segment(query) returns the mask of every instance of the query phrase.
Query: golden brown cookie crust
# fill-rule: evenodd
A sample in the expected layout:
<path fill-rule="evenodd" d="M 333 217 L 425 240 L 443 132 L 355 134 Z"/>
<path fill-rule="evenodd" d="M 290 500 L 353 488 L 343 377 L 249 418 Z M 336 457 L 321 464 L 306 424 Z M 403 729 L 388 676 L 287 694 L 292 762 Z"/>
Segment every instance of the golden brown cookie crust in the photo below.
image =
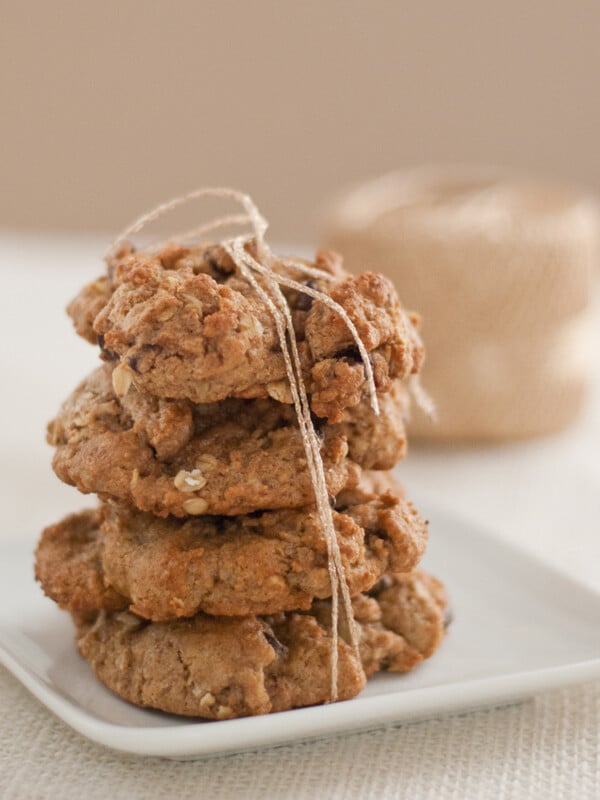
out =
<path fill-rule="evenodd" d="M 180 520 L 174 518 L 160 519 L 147 514 L 106 506 L 102 512 L 103 522 L 88 534 L 88 548 L 92 551 L 92 536 L 96 547 L 96 561 L 88 561 L 91 572 L 101 565 L 101 573 L 89 576 L 89 582 L 106 583 L 121 599 L 121 608 L 127 606 L 139 616 L 159 621 L 192 616 L 199 612 L 220 615 L 269 614 L 296 609 L 308 609 L 315 598 L 328 598 L 331 590 L 326 543 L 317 511 L 312 507 L 295 510 L 272 511 L 241 517 L 203 517 Z M 427 542 L 427 526 L 412 506 L 389 492 L 379 496 L 355 490 L 354 505 L 332 513 L 350 593 L 355 595 L 372 587 L 388 569 L 401 573 L 415 568 Z M 44 534 L 38 549 L 38 558 L 68 570 L 69 559 L 79 560 L 69 530 L 65 528 L 65 547 L 62 553 L 54 536 L 49 556 Z M 45 592 L 68 606 L 65 591 L 47 578 L 42 583 Z M 93 594 L 89 602 L 72 609 L 105 608 Z M 78 518 L 71 518 L 76 528 L 80 523 Z M 93 512 L 83 512 L 84 520 Z M 52 573 L 48 568 L 42 577 Z"/>
<path fill-rule="evenodd" d="M 102 609 L 109 611 L 126 608 L 127 600 L 106 584 L 101 559 L 101 551 L 98 545 L 101 516 L 100 510 L 89 510 L 69 515 L 59 522 L 46 528 L 43 532 L 35 554 L 35 577 L 41 584 L 46 594 L 62 608 L 75 612 Z"/>
<path fill-rule="evenodd" d="M 330 659 L 331 655 L 330 604 L 321 600 L 310 612 L 281 614 L 269 617 L 246 616 L 239 618 L 198 616 L 187 620 L 149 623 L 129 612 L 99 612 L 95 620 L 78 620 L 78 645 L 81 653 L 91 664 L 98 678 L 121 697 L 139 706 L 157 708 L 167 712 L 216 720 L 267 713 L 326 702 L 331 698 Z M 366 676 L 383 669 L 405 672 L 413 668 L 436 649 L 444 634 L 444 602 L 439 593 L 429 591 L 431 578 L 418 570 L 414 574 L 389 577 L 386 583 L 388 599 L 395 590 L 400 606 L 406 597 L 419 598 L 400 613 L 402 625 L 384 619 L 376 591 L 369 597 L 362 595 L 353 601 L 360 639 L 360 663 L 342 635 L 338 643 L 338 699 L 348 699 L 359 693 L 365 685 Z M 406 640 L 402 624 L 412 632 L 414 641 Z M 426 630 L 417 635 L 423 619 L 429 620 Z"/>
<path fill-rule="evenodd" d="M 52 467 L 60 479 L 86 493 L 96 493 L 104 500 L 115 500 L 130 507 L 158 515 L 221 514 L 232 515 L 245 514 L 258 509 L 295 508 L 311 503 L 314 495 L 294 408 L 269 398 L 253 400 L 230 399 L 211 404 L 194 404 L 186 400 L 164 400 L 132 391 L 120 398 L 114 390 L 110 364 L 96 369 L 72 393 L 48 428 L 48 441 L 57 448 Z M 317 420 L 328 491 L 333 497 L 347 485 L 355 485 L 360 473 L 358 465 L 371 469 L 391 468 L 405 453 L 406 443 L 403 421 L 407 406 L 406 391 L 397 381 L 391 392 L 381 397 L 381 413 L 376 416 L 365 399 L 357 407 L 343 411 L 341 422 L 332 425 Z"/>
<path fill-rule="evenodd" d="M 157 254 L 137 253 L 124 249 L 109 265 L 108 274 L 84 288 L 68 307 L 77 331 L 91 342 L 96 336 L 105 359 L 120 363 L 124 382 L 132 383 L 141 391 L 165 398 L 186 398 L 201 404 L 231 397 L 265 397 L 278 393 L 286 372 L 275 325 L 262 300 L 236 270 L 222 248 L 210 246 L 183 247 L 170 244 Z M 382 275 L 349 276 L 331 254 L 319 253 L 315 265 L 333 274 L 332 281 L 291 274 L 311 287 L 327 292 L 345 308 L 370 354 L 378 390 L 388 392 L 392 378 L 403 378 L 420 370 L 425 352 L 414 325 L 403 310 L 391 282 Z M 343 409 L 359 403 L 366 391 L 364 368 L 344 322 L 321 303 L 300 292 L 285 290 L 292 314 L 305 379 L 314 413 L 337 422 Z"/>

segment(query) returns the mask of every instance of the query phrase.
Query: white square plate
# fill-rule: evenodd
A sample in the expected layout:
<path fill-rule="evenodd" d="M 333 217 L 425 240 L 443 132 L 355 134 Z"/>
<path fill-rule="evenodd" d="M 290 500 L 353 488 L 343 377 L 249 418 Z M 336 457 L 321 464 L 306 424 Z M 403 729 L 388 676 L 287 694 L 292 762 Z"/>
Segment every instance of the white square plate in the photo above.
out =
<path fill-rule="evenodd" d="M 360 697 L 337 704 L 300 709 L 267 716 L 217 722 L 199 722 L 135 708 L 117 698 L 97 681 L 88 665 L 76 653 L 70 619 L 45 597 L 34 583 L 31 551 L 17 545 L 0 550 L 0 659 L 41 702 L 81 734 L 111 748 L 141 755 L 189 758 L 253 749 L 509 702 L 542 691 L 600 677 L 600 596 L 516 549 L 440 511 L 430 514 L 432 521 L 432 537 L 424 565 L 446 582 L 450 593 L 454 619 L 445 642 L 433 658 L 408 675 L 381 674 L 372 679 Z"/>

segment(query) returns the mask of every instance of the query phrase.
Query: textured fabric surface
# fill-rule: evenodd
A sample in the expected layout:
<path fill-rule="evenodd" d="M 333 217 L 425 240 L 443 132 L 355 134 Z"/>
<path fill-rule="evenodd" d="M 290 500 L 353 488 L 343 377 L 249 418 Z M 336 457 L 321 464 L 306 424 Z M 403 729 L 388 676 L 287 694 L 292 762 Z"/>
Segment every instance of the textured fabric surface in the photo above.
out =
<path fill-rule="evenodd" d="M 274 749 L 191 762 L 180 762 L 124 756 L 86 741 L 45 710 L 3 669 L 0 673 L 0 796 L 3 800 L 82 799 L 114 800 L 159 797 L 228 799 L 327 798 L 460 800 L 481 799 L 597 800 L 600 794 L 600 683 L 544 695 L 518 705 Z"/>

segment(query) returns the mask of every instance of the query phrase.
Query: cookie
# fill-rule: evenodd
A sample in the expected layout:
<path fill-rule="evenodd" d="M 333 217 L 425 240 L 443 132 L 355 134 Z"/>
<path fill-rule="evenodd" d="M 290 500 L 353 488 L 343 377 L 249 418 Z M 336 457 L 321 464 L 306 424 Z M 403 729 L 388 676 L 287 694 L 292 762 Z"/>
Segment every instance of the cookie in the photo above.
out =
<path fill-rule="evenodd" d="M 114 391 L 110 364 L 96 369 L 72 393 L 48 429 L 48 441 L 56 447 L 53 468 L 60 479 L 86 493 L 94 492 L 105 500 L 113 500 L 159 516 L 201 514 L 240 515 L 259 509 L 294 508 L 312 503 L 314 495 L 294 407 L 269 398 L 252 400 L 232 399 L 210 404 L 195 404 L 187 400 L 164 400 L 132 390 L 120 398 Z M 330 424 L 314 419 L 322 441 L 321 450 L 328 489 L 333 497 L 345 486 L 355 484 L 360 472 L 357 465 L 370 469 L 390 469 L 407 451 L 403 420 L 407 406 L 406 391 L 397 381 L 390 392 L 381 396 L 381 412 L 376 416 L 365 399 L 356 407 L 344 411 L 340 423 Z"/>
<path fill-rule="evenodd" d="M 101 552 L 98 546 L 98 533 L 102 514 L 97 510 L 71 514 L 58 523 L 45 528 L 35 553 L 35 577 L 42 585 L 46 594 L 61 607 L 75 612 L 102 609 L 110 611 L 124 608 L 128 601 L 106 583 L 102 565 Z"/>
<path fill-rule="evenodd" d="M 447 590 L 440 580 L 419 568 L 411 573 L 386 575 L 366 594 L 354 599 L 353 604 L 355 619 L 362 628 L 363 642 L 361 653 L 363 667 L 368 677 L 378 670 L 385 669 L 396 672 L 408 672 L 423 660 L 429 658 L 439 647 L 450 621 Z M 320 601 L 314 605 L 314 611 L 327 615 L 329 611 L 326 601 Z M 400 643 L 394 634 L 401 634 Z"/>
<path fill-rule="evenodd" d="M 315 598 L 328 598 L 331 592 L 326 543 L 315 507 L 274 511 L 239 517 L 160 518 L 107 505 L 102 510 L 102 521 L 99 525 L 97 512 L 82 512 L 81 518 L 71 518 L 73 527 L 97 525 L 94 534 L 96 546 L 95 561 L 89 560 L 90 584 L 103 583 L 123 598 L 121 604 L 140 616 L 157 621 L 193 616 L 200 611 L 214 615 L 267 614 L 310 607 Z M 350 593 L 354 595 L 371 588 L 386 571 L 407 572 L 416 566 L 427 544 L 427 525 L 410 504 L 391 493 L 376 495 L 354 490 L 353 504 L 332 512 Z M 54 533 L 48 550 L 45 531 L 38 548 L 38 560 L 46 566 L 37 573 L 47 594 L 68 608 L 67 591 L 52 578 L 51 560 L 68 575 L 70 560 L 80 561 L 67 526 L 64 552 L 60 552 Z M 86 607 L 78 594 L 76 610 L 107 608 L 93 592 Z"/>
<path fill-rule="evenodd" d="M 331 696 L 330 674 L 331 638 L 329 602 L 321 602 L 307 614 L 294 612 L 267 617 L 211 617 L 201 614 L 186 620 L 150 623 L 129 612 L 99 612 L 95 618 L 78 616 L 78 648 L 103 683 L 124 699 L 139 706 L 162 710 L 171 713 L 214 720 L 257 715 L 327 702 Z M 375 590 L 370 597 L 362 595 L 353 601 L 360 640 L 360 663 L 342 635 L 338 642 L 338 700 L 354 697 L 364 688 L 366 677 L 381 669 L 406 672 L 431 655 L 443 639 L 445 594 L 440 583 L 419 570 L 410 575 L 390 576 L 386 582 L 384 603 Z M 390 612 L 389 605 L 395 605 L 396 613 Z"/>
<path fill-rule="evenodd" d="M 125 393 L 130 385 L 155 396 L 209 403 L 230 397 L 253 398 L 269 396 L 290 401 L 285 365 L 275 324 L 263 300 L 240 274 L 222 247 L 169 245 L 157 253 L 135 252 L 125 246 L 109 264 L 107 274 L 85 287 L 67 308 L 78 332 L 90 341 L 98 341 L 104 359 L 116 363 L 119 391 Z M 340 258 L 326 250 L 317 254 L 315 266 L 332 274 L 331 280 L 308 278 L 298 271 L 275 264 L 273 268 L 326 293 L 348 313 L 370 357 L 378 391 L 388 391 L 393 378 L 403 378 L 420 370 L 425 352 L 414 324 L 417 320 L 404 311 L 389 279 L 369 272 L 353 278 L 343 271 Z M 366 387 L 364 368 L 346 324 L 333 310 L 306 294 L 285 289 L 284 293 L 292 314 L 305 381 L 314 413 L 337 422 L 345 408 L 356 406 L 364 398 Z"/>

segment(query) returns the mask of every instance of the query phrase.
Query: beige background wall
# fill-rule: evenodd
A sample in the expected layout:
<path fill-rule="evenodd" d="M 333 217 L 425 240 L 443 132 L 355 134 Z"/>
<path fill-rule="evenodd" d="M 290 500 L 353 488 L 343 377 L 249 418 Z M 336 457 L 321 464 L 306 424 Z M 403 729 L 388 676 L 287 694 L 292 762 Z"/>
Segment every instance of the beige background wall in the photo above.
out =
<path fill-rule="evenodd" d="M 314 235 L 318 203 L 344 183 L 407 164 L 434 160 L 486 161 L 528 168 L 600 190 L 600 103 L 600 2 L 579 0 L 394 2 L 346 0 L 247 2 L 170 1 L 3 2 L 0 29 L 1 130 L 0 167 L 0 225 L 40 228 L 115 230 L 148 205 L 199 184 L 229 183 L 250 190 L 271 220 L 275 239 L 302 240 Z"/>

